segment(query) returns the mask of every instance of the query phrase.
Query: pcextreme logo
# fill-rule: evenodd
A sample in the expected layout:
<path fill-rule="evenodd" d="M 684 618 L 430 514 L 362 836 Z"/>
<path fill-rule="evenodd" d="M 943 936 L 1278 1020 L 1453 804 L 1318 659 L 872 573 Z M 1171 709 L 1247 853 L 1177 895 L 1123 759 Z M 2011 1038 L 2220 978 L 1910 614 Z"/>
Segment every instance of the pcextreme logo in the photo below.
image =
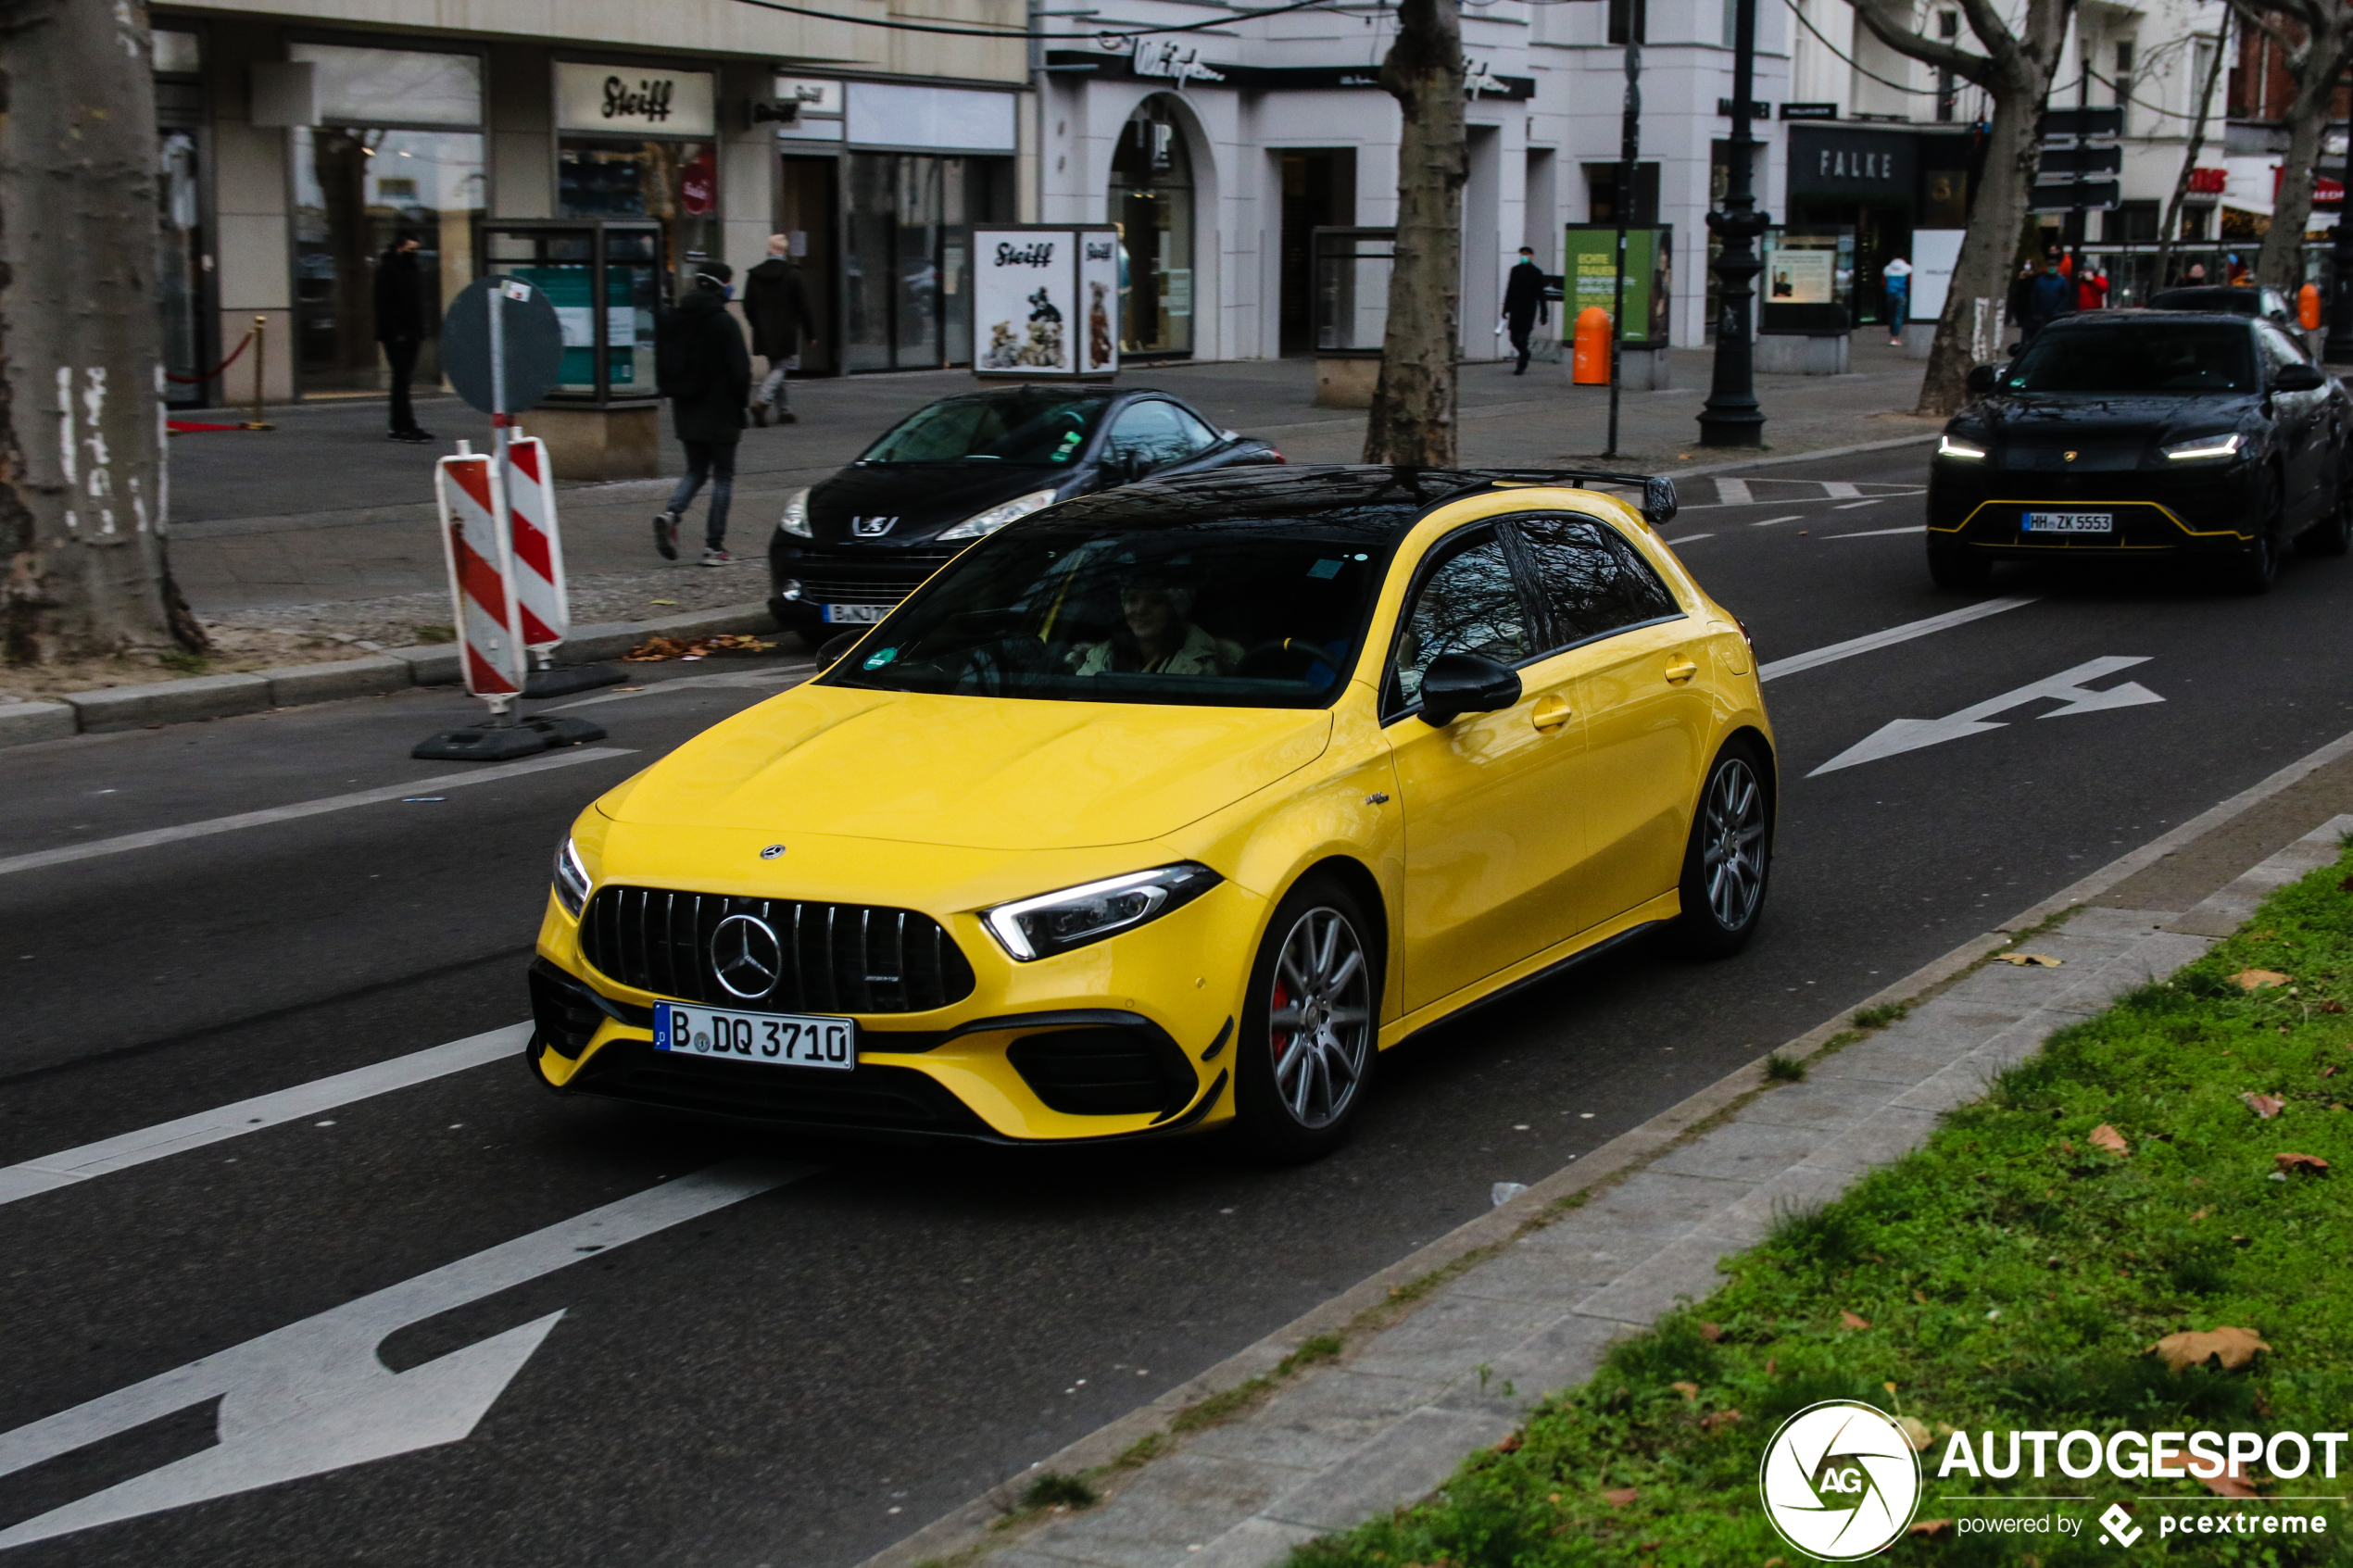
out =
<path fill-rule="evenodd" d="M 1883 1411 L 1860 1402 L 1834 1400 L 1815 1404 L 1790 1417 L 1773 1435 L 1760 1466 L 1759 1487 L 1766 1511 L 1775 1528 L 1793 1549 L 1822 1561 L 1847 1562 L 1868 1557 L 1892 1542 L 1907 1529 L 1920 1497 L 1921 1481 L 1918 1459 L 1903 1430 Z"/>

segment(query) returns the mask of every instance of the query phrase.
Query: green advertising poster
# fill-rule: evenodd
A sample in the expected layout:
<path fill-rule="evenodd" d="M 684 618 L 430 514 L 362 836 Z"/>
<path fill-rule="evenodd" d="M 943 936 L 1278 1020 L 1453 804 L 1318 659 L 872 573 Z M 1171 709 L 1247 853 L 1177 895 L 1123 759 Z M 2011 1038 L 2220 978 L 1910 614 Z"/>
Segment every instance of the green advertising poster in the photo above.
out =
<path fill-rule="evenodd" d="M 1667 227 L 1628 229 L 1622 340 L 1629 345 L 1666 346 L 1671 288 L 1672 230 Z M 1588 306 L 1610 311 L 1615 289 L 1617 231 L 1613 225 L 1568 225 L 1565 232 L 1561 327 L 1563 343 L 1574 343 L 1576 318 Z"/>

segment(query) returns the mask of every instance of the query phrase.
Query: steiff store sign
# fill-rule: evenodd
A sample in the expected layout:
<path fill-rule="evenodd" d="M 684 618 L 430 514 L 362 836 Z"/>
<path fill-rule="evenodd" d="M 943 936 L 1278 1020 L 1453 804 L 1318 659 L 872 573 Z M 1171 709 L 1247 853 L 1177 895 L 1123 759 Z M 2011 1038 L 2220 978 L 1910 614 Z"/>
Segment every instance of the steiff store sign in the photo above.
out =
<path fill-rule="evenodd" d="M 1898 132 L 1793 125 L 1789 132 L 1789 194 L 1793 197 L 1834 197 L 1851 200 L 1909 203 L 1916 186 L 1918 163 L 1916 136 Z"/>
<path fill-rule="evenodd" d="M 559 131 L 691 136 L 711 136 L 715 132 L 715 79 L 711 73 L 561 61 L 556 65 L 557 123 Z"/>

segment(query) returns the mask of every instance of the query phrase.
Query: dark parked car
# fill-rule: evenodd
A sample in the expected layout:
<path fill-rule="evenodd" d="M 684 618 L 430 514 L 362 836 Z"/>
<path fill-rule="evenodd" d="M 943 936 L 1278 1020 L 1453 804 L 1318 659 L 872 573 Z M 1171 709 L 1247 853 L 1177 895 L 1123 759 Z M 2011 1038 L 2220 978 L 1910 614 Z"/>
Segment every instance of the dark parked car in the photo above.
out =
<path fill-rule="evenodd" d="M 2288 298 L 2276 289 L 2249 286 L 2200 285 L 2172 288 L 2156 293 L 2146 303 L 2147 308 L 2170 311 L 2196 311 L 2262 317 L 2292 331 L 2296 329 L 2295 309 Z"/>
<path fill-rule="evenodd" d="M 771 609 L 780 626 L 815 645 L 845 627 L 872 624 L 972 541 L 1053 503 L 1141 479 L 1284 461 L 1275 447 L 1219 427 L 1180 399 L 1155 389 L 1023 386 L 952 395 L 910 415 L 837 474 L 790 497 L 770 546 Z"/>
<path fill-rule="evenodd" d="M 2136 310 L 2083 314 L 2052 323 L 2007 367 L 1980 366 L 1969 375 L 1977 400 L 1947 423 L 1931 469 L 1927 548 L 1931 576 L 1946 589 L 1982 589 L 1998 558 L 2201 557 L 2245 592 L 2268 590 L 2288 539 L 2310 555 L 2344 555 L 2348 539 L 2347 446 L 2353 398 L 2276 325 L 2261 318 Z"/>

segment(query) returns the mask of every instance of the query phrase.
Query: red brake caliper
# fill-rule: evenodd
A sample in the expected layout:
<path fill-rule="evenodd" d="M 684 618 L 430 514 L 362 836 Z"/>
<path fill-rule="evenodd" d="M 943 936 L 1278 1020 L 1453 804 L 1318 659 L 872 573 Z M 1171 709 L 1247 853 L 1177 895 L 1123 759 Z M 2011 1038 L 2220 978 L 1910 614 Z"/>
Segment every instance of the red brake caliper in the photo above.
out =
<path fill-rule="evenodd" d="M 1279 1026 L 1270 1027 L 1270 1047 L 1276 1065 L 1279 1066 L 1283 1052 L 1283 1047 L 1290 1035 Z M 1271 1010 L 1278 1012 L 1290 1005 L 1290 997 L 1286 983 L 1278 977 L 1275 984 L 1271 1000 Z"/>

